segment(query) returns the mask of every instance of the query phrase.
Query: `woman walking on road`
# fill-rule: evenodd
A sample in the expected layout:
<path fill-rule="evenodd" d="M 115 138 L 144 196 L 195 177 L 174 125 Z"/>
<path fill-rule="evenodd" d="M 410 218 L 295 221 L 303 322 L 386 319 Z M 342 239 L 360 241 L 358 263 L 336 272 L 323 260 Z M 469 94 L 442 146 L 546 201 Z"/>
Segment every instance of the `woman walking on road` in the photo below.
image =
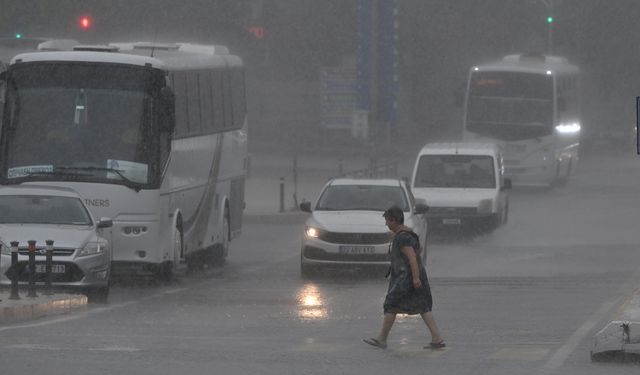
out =
<path fill-rule="evenodd" d="M 424 349 L 436 349 L 446 347 L 432 314 L 432 297 L 425 268 L 420 256 L 420 246 L 418 237 L 411 229 L 404 225 L 404 218 L 403 211 L 398 206 L 393 206 L 384 212 L 385 224 L 395 235 L 392 243 L 390 255 L 391 265 L 388 291 L 383 306 L 384 314 L 382 328 L 377 336 L 362 340 L 367 344 L 383 349 L 387 347 L 387 338 L 398 313 L 411 315 L 420 314 L 431 334 L 431 343 Z"/>

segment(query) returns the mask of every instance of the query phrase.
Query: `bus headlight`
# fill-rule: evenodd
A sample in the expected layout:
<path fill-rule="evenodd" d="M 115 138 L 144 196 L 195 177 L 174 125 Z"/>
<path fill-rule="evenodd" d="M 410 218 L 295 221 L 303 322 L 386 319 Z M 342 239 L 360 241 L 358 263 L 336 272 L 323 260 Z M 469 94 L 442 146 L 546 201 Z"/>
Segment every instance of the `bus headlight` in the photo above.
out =
<path fill-rule="evenodd" d="M 581 128 L 580 124 L 578 123 L 568 123 L 564 124 L 560 124 L 555 127 L 556 131 L 561 134 L 575 134 L 580 132 Z"/>
<path fill-rule="evenodd" d="M 99 242 L 89 242 L 78 252 L 78 257 L 88 256 L 91 255 L 100 254 L 104 252 L 105 250 L 105 246 L 103 243 Z"/>
<path fill-rule="evenodd" d="M 492 199 L 484 199 L 479 202 L 478 209 L 478 213 L 481 214 L 487 214 L 492 212 L 492 209 L 493 203 Z"/>

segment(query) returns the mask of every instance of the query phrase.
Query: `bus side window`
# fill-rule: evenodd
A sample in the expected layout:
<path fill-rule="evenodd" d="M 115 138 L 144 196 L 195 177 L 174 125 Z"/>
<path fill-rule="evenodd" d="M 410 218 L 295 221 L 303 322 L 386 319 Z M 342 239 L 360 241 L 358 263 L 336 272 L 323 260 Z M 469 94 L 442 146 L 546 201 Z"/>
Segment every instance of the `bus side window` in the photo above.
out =
<path fill-rule="evenodd" d="M 232 73 L 232 88 L 231 86 L 232 94 L 233 118 L 233 127 L 238 128 L 242 127 L 246 112 L 246 100 L 244 86 L 244 72 L 239 68 L 235 68 Z"/>
<path fill-rule="evenodd" d="M 199 83 L 201 111 L 200 110 L 201 127 L 203 132 L 208 133 L 212 132 L 214 129 L 213 118 L 213 114 L 212 110 L 213 104 L 211 86 L 211 75 L 206 71 L 201 71 L 198 75 L 198 79 Z"/>
<path fill-rule="evenodd" d="M 198 71 L 187 73 L 187 102 L 188 114 L 189 134 L 197 134 L 202 132 L 201 125 L 200 108 L 201 108 L 199 92 Z"/>
<path fill-rule="evenodd" d="M 224 117 L 223 94 L 223 88 L 222 75 L 220 71 L 215 70 L 211 72 L 211 95 L 213 102 L 212 111 L 213 111 L 212 115 L 214 128 L 214 131 L 218 131 L 224 129 Z"/>
<path fill-rule="evenodd" d="M 567 106 L 566 99 L 563 97 L 559 97 L 558 100 L 558 111 L 561 112 L 565 112 L 567 108 Z"/>
<path fill-rule="evenodd" d="M 225 71 L 223 74 L 223 83 L 224 121 L 223 129 L 229 129 L 233 127 L 233 123 L 234 119 L 233 116 L 233 111 L 231 89 L 231 76 L 229 71 Z"/>
<path fill-rule="evenodd" d="M 174 91 L 175 97 L 175 136 L 183 136 L 189 133 L 189 126 L 187 112 L 188 114 L 187 96 L 186 75 L 180 71 L 173 74 Z"/>

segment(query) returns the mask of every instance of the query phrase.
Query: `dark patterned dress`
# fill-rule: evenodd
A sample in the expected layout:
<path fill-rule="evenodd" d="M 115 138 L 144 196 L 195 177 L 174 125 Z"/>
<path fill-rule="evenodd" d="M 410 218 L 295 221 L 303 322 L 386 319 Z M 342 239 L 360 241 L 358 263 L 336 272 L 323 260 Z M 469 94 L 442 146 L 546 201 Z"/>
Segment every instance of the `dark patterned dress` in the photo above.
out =
<path fill-rule="evenodd" d="M 390 258 L 391 264 L 389 285 L 387 294 L 383 305 L 384 313 L 400 313 L 412 315 L 417 314 L 421 314 L 432 310 L 432 297 L 426 271 L 421 259 L 420 252 L 420 247 L 418 237 L 414 232 L 404 230 L 397 232 L 391 245 Z M 400 249 L 406 246 L 412 247 L 416 254 L 422 287 L 418 289 L 414 288 L 412 278 L 410 264 L 406 256 L 402 253 Z"/>

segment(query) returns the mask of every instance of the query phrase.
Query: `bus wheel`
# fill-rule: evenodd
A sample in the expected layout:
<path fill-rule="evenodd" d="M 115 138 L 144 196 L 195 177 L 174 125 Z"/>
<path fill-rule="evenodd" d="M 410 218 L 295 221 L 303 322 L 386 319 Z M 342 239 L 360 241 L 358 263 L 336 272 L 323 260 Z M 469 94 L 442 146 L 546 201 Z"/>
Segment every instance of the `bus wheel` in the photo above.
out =
<path fill-rule="evenodd" d="M 229 212 L 227 208 L 225 210 L 223 219 L 222 234 L 222 240 L 220 246 L 220 253 L 216 262 L 221 265 L 225 263 L 229 252 L 230 244 L 230 225 Z"/>
<path fill-rule="evenodd" d="M 183 254 L 183 234 L 182 230 L 181 225 L 178 224 L 174 230 L 174 240 L 172 250 L 173 260 L 163 262 L 159 268 L 158 274 L 158 278 L 162 281 L 167 282 L 171 282 L 174 278 L 176 269 L 178 265 Z"/>

